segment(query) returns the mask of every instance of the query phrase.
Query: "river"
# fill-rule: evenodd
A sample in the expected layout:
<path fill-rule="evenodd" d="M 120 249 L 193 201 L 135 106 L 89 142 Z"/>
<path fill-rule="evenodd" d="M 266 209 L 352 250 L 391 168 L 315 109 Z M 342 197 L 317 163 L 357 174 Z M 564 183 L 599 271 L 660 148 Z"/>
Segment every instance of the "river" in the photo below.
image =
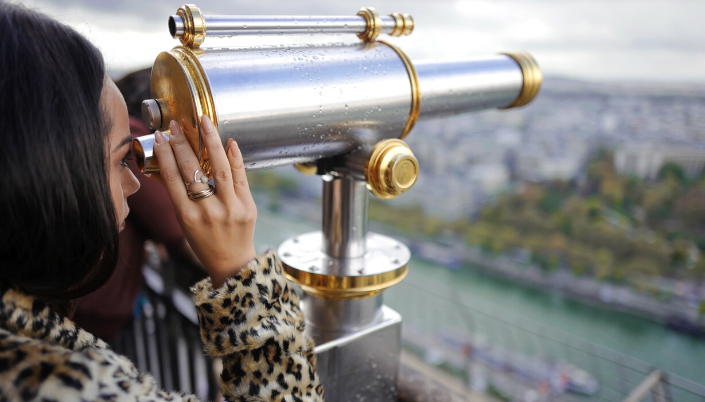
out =
<path fill-rule="evenodd" d="M 657 323 L 646 319 L 574 301 L 555 292 L 540 290 L 511 281 L 482 273 L 466 266 L 456 272 L 437 265 L 416 259 L 412 259 L 408 276 L 402 283 L 386 291 L 385 303 L 403 314 L 406 325 L 417 327 L 438 327 L 449 325 L 461 328 L 466 324 L 460 323 L 466 315 L 459 312 L 449 311 L 449 300 L 457 300 L 480 314 L 473 314 L 489 317 L 493 320 L 527 326 L 527 322 L 555 329 L 576 339 L 586 340 L 643 361 L 655 367 L 705 385 L 705 341 L 672 331 Z M 276 214 L 260 208 L 255 238 L 258 250 L 276 246 L 289 237 L 319 229 L 312 224 Z M 486 335 L 500 338 L 504 336 L 488 328 Z M 471 325 L 482 327 L 484 320 Z M 440 296 L 429 296 L 426 291 Z M 505 337 L 502 342 L 513 342 Z M 455 306 L 458 311 L 464 308 Z"/>

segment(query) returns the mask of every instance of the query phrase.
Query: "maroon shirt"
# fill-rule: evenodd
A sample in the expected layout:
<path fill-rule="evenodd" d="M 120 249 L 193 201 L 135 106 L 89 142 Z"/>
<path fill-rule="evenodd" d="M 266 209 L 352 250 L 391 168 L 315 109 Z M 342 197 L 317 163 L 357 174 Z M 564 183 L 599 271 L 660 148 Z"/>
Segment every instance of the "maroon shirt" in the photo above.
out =
<path fill-rule="evenodd" d="M 127 199 L 130 210 L 124 229 L 120 234 L 119 253 L 120 257 L 114 272 L 108 282 L 98 290 L 80 299 L 73 318 L 77 325 L 106 340 L 115 338 L 132 316 L 134 302 L 143 284 L 142 268 L 145 261 L 144 242 L 149 239 L 170 247 L 179 246 L 184 240 L 184 236 L 175 217 L 173 206 L 163 186 L 145 177 L 137 168 L 133 160 L 127 163 L 140 183 L 140 189 Z M 130 116 L 130 128 L 133 138 L 151 133 L 140 119 Z"/>

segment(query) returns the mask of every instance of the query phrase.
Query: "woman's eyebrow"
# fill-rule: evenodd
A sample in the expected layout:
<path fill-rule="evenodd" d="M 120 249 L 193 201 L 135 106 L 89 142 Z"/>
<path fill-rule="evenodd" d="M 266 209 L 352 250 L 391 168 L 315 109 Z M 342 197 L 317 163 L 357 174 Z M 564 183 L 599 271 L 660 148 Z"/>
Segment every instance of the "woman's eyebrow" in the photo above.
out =
<path fill-rule="evenodd" d="M 113 152 L 115 152 L 119 149 L 125 145 L 130 143 L 133 139 L 131 135 L 127 135 L 115 148 Z"/>

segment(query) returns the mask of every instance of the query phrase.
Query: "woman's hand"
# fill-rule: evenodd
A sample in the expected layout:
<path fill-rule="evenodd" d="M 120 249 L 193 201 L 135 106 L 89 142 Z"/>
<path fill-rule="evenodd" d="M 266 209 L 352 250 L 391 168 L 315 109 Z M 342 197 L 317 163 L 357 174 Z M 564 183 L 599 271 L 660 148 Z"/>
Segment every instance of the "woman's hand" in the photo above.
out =
<path fill-rule="evenodd" d="M 161 132 L 156 131 L 154 151 L 160 165 L 160 182 L 166 187 L 175 209 L 177 218 L 190 245 L 210 276 L 214 289 L 222 286 L 226 279 L 235 274 L 256 256 L 253 240 L 257 210 L 248 186 L 242 155 L 235 141 L 229 139 L 225 150 L 216 128 L 207 116 L 203 115 L 201 120 L 202 140 L 209 157 L 211 172 L 215 182 L 216 193 L 209 197 L 194 201 L 188 197 L 185 182 L 194 182 L 194 174 L 200 167 L 198 160 L 181 127 L 174 121 L 170 122 L 171 140 L 166 140 Z M 196 192 L 209 189 L 206 183 L 189 184 L 189 190 Z"/>

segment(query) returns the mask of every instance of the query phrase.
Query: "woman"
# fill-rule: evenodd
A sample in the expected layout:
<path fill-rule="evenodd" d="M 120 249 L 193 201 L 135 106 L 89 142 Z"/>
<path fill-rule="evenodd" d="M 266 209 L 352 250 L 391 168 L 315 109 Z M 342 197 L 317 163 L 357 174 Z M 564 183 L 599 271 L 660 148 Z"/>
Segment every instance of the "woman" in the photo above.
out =
<path fill-rule="evenodd" d="M 152 376 L 138 373 L 131 362 L 109 350 L 104 342 L 71 322 L 72 300 L 90 293 L 108 280 L 118 258 L 118 234 L 129 211 L 125 199 L 138 190 L 138 182 L 126 165 L 131 141 L 125 104 L 113 82 L 106 77 L 101 55 L 85 38 L 66 26 L 21 6 L 0 3 L 0 123 L 2 127 L 0 212 L 0 400 L 196 400 L 191 396 L 157 390 Z M 253 241 L 256 210 L 250 194 L 239 148 L 231 140 L 224 149 L 214 125 L 205 115 L 202 120 L 204 143 L 209 153 L 217 191 L 214 195 L 206 183 L 184 184 L 198 178 L 198 163 L 179 126 L 172 122 L 170 142 L 157 132 L 155 151 L 161 166 L 161 180 L 169 194 L 185 235 L 210 277 L 193 288 L 206 353 L 223 358 L 222 389 L 225 399 L 248 401 L 279 400 L 286 401 L 323 400 L 323 389 L 316 374 L 312 340 L 303 336 L 304 322 L 296 294 L 290 290 L 274 253 L 255 256 Z"/>
<path fill-rule="evenodd" d="M 80 299 L 72 318 L 75 323 L 117 348 L 125 344 L 125 338 L 118 342 L 118 337 L 126 338 L 133 334 L 128 325 L 133 319 L 134 305 L 144 284 L 142 269 L 146 261 L 145 242 L 150 240 L 158 244 L 163 258 L 173 257 L 179 260 L 183 267 L 193 268 L 190 273 L 202 278 L 202 267 L 186 240 L 175 216 L 172 204 L 164 187 L 140 173 L 134 160 L 127 160 L 128 167 L 136 176 L 140 184 L 140 190 L 128 198 L 127 202 L 130 212 L 125 222 L 125 227 L 120 233 L 119 245 L 120 255 L 114 271 L 108 282 L 99 289 Z M 150 87 L 151 67 L 127 74 L 115 83 L 126 103 L 129 119 L 129 128 L 133 138 L 152 133 L 141 119 L 141 104 L 143 100 L 150 98 Z"/>

